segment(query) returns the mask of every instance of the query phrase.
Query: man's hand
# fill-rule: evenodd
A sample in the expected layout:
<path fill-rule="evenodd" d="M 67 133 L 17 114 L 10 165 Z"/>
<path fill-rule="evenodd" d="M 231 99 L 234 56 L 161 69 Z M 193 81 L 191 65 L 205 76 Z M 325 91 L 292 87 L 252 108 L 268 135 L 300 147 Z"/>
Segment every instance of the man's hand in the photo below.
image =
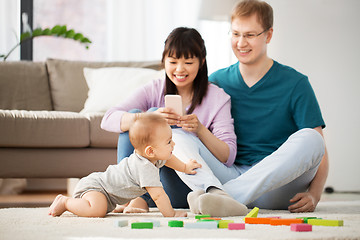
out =
<path fill-rule="evenodd" d="M 320 199 L 317 200 L 317 198 L 309 192 L 305 192 L 301 193 L 298 193 L 291 199 L 290 200 L 291 203 L 295 203 L 291 205 L 288 208 L 289 211 L 294 213 L 305 212 L 313 212 L 315 209 Z"/>
<path fill-rule="evenodd" d="M 196 160 L 192 159 L 190 159 L 186 164 L 185 162 L 185 166 L 184 173 L 194 175 L 192 174 L 196 174 L 196 171 L 194 169 L 203 167 L 199 164 Z"/>

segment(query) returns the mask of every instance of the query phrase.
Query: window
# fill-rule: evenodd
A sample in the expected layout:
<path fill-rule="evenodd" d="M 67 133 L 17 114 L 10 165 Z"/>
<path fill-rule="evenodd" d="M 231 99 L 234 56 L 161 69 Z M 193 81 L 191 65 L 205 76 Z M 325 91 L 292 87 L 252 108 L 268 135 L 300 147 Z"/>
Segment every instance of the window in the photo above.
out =
<path fill-rule="evenodd" d="M 0 53 L 5 55 L 17 44 L 20 33 L 20 0 L 15 1 L 13 0 L 2 0 L 0 3 Z M 8 61 L 13 60 L 20 60 L 20 49 L 16 48 L 14 52 L 9 56 Z"/>
<path fill-rule="evenodd" d="M 78 0 L 21 0 L 22 4 L 32 8 L 32 28 L 51 28 L 56 25 L 66 25 L 68 29 L 73 29 L 87 37 L 92 41 L 88 50 L 79 42 L 68 39 L 53 37 L 38 37 L 33 40 L 32 49 L 24 45 L 21 49 L 33 56 L 28 60 L 44 61 L 48 58 L 57 58 L 71 60 L 96 61 L 143 61 L 160 60 L 165 40 L 169 33 L 175 28 L 181 26 L 192 27 L 198 29 L 205 41 L 208 53 L 207 62 L 210 73 L 222 67 L 228 66 L 234 60 L 227 34 L 229 27 L 229 22 L 212 17 L 224 5 L 223 1 L 193 0 Z M 20 35 L 20 0 L 1 0 L 0 5 L 0 54 L 6 53 L 17 43 L 17 39 Z M 20 60 L 19 47 L 8 60 Z M 212 11 L 205 16 L 202 12 L 210 9 Z"/>
<path fill-rule="evenodd" d="M 56 25 L 67 25 L 67 29 L 73 29 L 77 32 L 81 33 L 92 41 L 88 50 L 84 45 L 77 41 L 69 39 L 54 37 L 42 37 L 34 38 L 33 43 L 33 61 L 43 61 L 47 58 L 58 58 L 72 60 L 83 60 L 89 61 L 96 60 L 100 61 L 106 58 L 107 14 L 107 5 L 108 1 L 100 0 L 58 0 L 54 1 L 42 0 L 34 0 L 34 13 L 33 28 L 41 27 L 42 28 L 51 28 Z"/>

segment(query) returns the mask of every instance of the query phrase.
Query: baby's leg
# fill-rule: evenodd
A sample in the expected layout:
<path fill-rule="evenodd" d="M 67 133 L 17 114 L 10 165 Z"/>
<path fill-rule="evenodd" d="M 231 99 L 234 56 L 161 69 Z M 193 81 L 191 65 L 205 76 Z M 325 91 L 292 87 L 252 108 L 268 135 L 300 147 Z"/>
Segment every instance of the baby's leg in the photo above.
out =
<path fill-rule="evenodd" d="M 104 217 L 107 212 L 107 200 L 104 194 L 100 192 L 95 191 L 91 191 L 86 193 L 80 198 L 73 198 L 62 196 L 56 198 L 54 202 L 50 207 L 50 211 L 49 214 L 53 216 L 59 216 L 66 210 L 81 217 Z"/>
<path fill-rule="evenodd" d="M 89 191 L 82 196 L 82 198 L 71 198 L 67 200 L 66 204 L 67 210 L 81 217 L 103 217 L 106 215 L 107 211 L 107 199 L 103 193 L 95 191 Z"/>
<path fill-rule="evenodd" d="M 124 208 L 123 213 L 145 213 L 149 211 L 149 208 L 147 203 L 143 198 L 139 197 L 136 198 L 130 201 L 130 203 Z"/>

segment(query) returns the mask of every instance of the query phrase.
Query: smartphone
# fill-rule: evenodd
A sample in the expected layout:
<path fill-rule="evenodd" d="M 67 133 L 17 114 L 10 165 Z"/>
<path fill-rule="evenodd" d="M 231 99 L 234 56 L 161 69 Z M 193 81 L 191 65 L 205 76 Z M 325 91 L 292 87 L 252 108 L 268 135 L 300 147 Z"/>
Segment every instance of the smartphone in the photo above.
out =
<path fill-rule="evenodd" d="M 183 115 L 182 99 L 180 95 L 166 95 L 165 98 L 165 106 L 166 108 L 170 108 L 175 111 L 175 113 L 181 116 Z"/>

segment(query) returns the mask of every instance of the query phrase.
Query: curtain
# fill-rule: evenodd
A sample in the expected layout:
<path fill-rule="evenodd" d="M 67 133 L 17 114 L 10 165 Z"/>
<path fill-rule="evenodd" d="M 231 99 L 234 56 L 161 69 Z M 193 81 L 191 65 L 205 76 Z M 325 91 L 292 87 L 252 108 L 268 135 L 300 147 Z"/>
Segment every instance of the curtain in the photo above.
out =
<path fill-rule="evenodd" d="M 19 40 L 20 36 L 20 0 L 0 0 L 0 54 L 6 54 L 16 45 Z M 20 48 L 17 48 L 10 56 L 7 60 L 20 60 Z"/>
<path fill-rule="evenodd" d="M 199 23 L 198 17 L 199 15 L 200 0 L 131 0 L 109 0 L 108 9 L 108 38 L 107 46 L 108 60 L 113 61 L 133 61 L 160 60 L 162 54 L 164 42 L 169 33 L 176 27 L 184 26 L 197 28 Z"/>

